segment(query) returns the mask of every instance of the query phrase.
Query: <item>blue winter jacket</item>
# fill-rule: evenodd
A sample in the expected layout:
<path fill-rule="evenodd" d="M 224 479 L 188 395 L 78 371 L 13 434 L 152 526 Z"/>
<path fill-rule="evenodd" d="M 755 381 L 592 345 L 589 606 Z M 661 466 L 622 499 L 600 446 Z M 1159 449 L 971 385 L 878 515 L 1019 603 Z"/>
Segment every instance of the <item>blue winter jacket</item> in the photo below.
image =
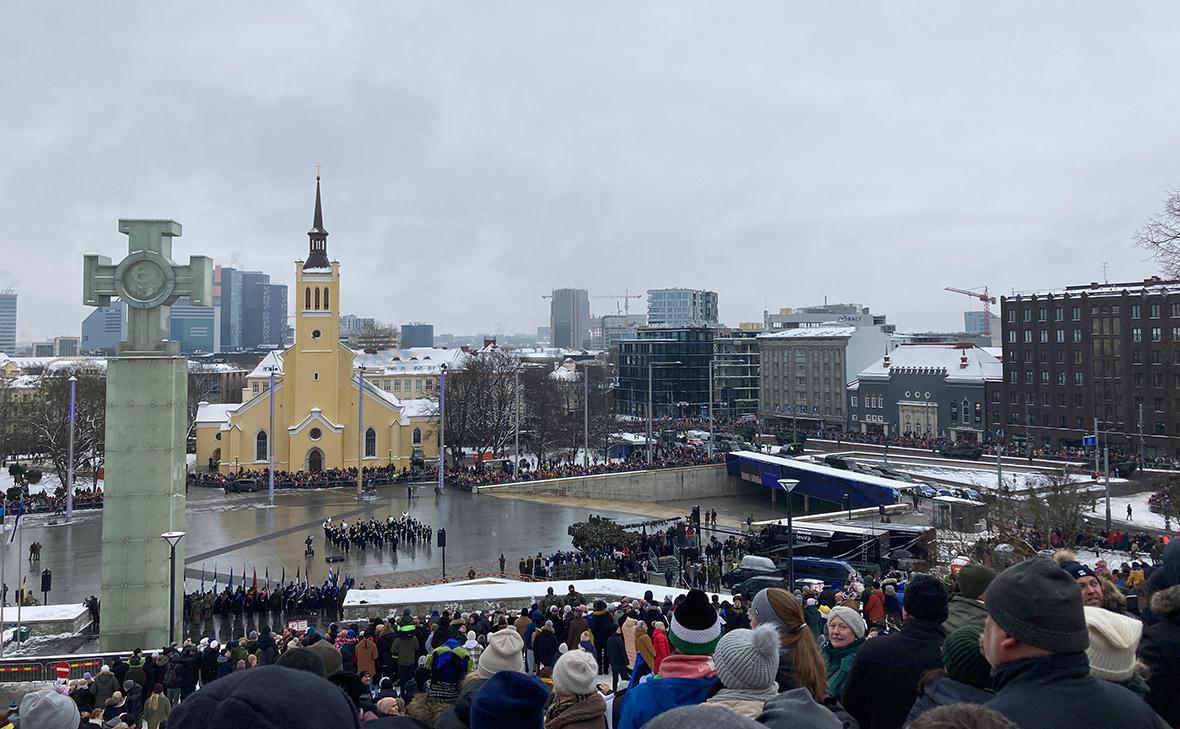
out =
<path fill-rule="evenodd" d="M 627 691 L 619 722 L 615 729 L 640 729 L 652 718 L 673 708 L 704 703 L 708 692 L 717 679 L 683 678 L 653 678 Z"/>

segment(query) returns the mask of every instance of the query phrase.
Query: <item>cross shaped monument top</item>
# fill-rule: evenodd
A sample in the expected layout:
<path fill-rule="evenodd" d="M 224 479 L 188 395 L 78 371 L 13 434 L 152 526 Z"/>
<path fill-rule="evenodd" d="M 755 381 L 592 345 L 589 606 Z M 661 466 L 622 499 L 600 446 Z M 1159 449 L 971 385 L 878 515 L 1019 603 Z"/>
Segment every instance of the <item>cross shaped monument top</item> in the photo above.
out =
<path fill-rule="evenodd" d="M 90 306 L 108 306 L 112 296 L 117 296 L 128 306 L 128 340 L 118 344 L 118 356 L 152 356 L 179 354 L 179 343 L 170 340 L 170 307 L 180 297 L 187 296 L 194 306 L 211 306 L 213 265 L 209 256 L 191 256 L 188 265 L 179 265 L 171 260 L 172 238 L 181 236 L 181 224 L 170 220 L 141 220 L 119 219 L 119 231 L 128 235 L 129 255 L 116 265 L 106 256 L 84 255 L 83 304 Z"/>

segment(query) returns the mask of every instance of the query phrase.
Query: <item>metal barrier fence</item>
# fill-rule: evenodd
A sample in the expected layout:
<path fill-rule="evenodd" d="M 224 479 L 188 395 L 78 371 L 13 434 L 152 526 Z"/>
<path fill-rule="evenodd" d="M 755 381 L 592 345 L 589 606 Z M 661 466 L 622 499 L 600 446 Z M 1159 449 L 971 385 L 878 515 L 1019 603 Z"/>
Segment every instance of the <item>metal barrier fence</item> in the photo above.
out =
<path fill-rule="evenodd" d="M 51 682 L 58 678 L 58 668 L 64 664 L 68 671 L 66 679 L 81 679 L 86 671 L 96 676 L 102 665 L 110 663 L 115 657 L 130 658 L 131 652 L 104 654 L 78 654 L 21 658 L 20 657 L 0 659 L 0 683 L 17 683 L 47 681 Z"/>

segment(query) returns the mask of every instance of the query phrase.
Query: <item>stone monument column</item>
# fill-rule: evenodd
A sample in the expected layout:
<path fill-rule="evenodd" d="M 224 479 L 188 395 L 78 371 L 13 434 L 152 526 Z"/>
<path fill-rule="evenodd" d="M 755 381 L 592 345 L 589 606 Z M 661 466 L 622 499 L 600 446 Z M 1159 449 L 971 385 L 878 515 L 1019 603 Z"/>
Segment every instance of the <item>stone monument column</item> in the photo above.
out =
<path fill-rule="evenodd" d="M 169 548 L 161 533 L 185 530 L 187 359 L 179 355 L 179 345 L 170 339 L 170 307 L 180 296 L 188 296 L 194 305 L 211 306 L 212 262 L 208 257 L 193 256 L 187 265 L 178 265 L 171 260 L 172 238 L 181 236 L 181 226 L 172 220 L 119 220 L 119 231 L 129 236 L 129 255 L 116 265 L 101 255 L 84 256 L 84 305 L 107 306 L 116 295 L 128 306 L 128 340 L 119 344 L 116 356 L 108 360 L 107 375 L 100 646 L 103 651 L 156 647 L 169 642 L 170 597 L 176 602 L 176 636 L 182 636 L 185 543 L 181 541 L 176 550 L 176 594 L 170 596 Z"/>

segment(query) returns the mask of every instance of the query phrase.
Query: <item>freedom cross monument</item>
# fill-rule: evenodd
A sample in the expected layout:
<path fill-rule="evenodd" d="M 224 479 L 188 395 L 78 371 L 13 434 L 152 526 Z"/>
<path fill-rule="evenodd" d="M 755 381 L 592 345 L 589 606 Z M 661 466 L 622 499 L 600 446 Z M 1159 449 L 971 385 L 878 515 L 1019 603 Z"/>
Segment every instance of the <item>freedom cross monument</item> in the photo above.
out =
<path fill-rule="evenodd" d="M 213 264 L 209 257 L 191 256 L 188 265 L 178 265 L 171 260 L 172 238 L 181 236 L 181 225 L 171 220 L 120 220 L 119 231 L 129 236 L 129 255 L 116 265 L 104 256 L 84 255 L 83 304 L 104 307 L 116 295 L 126 304 L 128 313 L 128 341 L 119 343 L 116 356 L 108 360 L 107 371 L 100 644 L 105 652 L 168 644 L 171 628 L 181 637 L 182 610 L 177 610 L 176 625 L 169 627 L 170 599 L 183 606 L 184 541 L 177 546 L 176 575 L 170 575 L 169 545 L 160 537 L 163 532 L 182 531 L 185 523 L 187 359 L 179 355 L 179 343 L 170 340 L 170 305 L 184 295 L 196 306 L 211 306 Z M 177 593 L 170 596 L 170 584 L 175 584 Z"/>

